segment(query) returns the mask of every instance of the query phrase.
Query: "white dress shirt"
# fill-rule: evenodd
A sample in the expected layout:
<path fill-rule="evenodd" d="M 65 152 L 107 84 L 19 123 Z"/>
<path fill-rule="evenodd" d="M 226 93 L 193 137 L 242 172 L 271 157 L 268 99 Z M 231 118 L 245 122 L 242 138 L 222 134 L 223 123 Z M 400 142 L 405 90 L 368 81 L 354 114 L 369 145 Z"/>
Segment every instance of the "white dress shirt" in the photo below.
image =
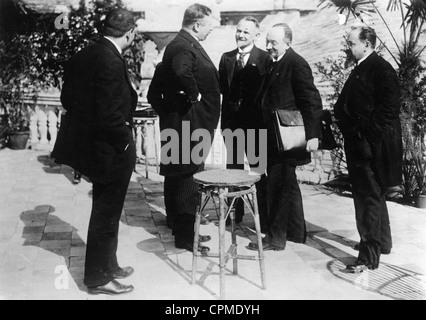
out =
<path fill-rule="evenodd" d="M 241 53 L 244 53 L 245 55 L 243 59 L 244 59 L 244 66 L 246 65 L 250 57 L 251 52 L 254 47 L 254 44 L 253 44 L 243 49 L 238 48 L 237 58 L 237 62 L 240 58 Z"/>

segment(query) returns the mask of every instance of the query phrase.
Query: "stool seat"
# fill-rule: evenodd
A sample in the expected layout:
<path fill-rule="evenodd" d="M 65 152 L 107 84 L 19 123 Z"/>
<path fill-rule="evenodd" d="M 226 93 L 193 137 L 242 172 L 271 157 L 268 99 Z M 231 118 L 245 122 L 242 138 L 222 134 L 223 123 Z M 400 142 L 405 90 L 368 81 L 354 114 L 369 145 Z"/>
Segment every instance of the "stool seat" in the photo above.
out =
<path fill-rule="evenodd" d="M 242 170 L 230 170 L 213 170 L 205 171 L 195 174 L 193 178 L 195 182 L 201 184 L 205 186 L 228 187 L 238 187 L 251 186 L 260 180 L 261 176 L 259 174 L 246 171 Z"/>
<path fill-rule="evenodd" d="M 200 202 L 202 204 L 197 207 L 196 219 L 194 227 L 194 242 L 193 255 L 192 278 L 192 284 L 196 283 L 197 259 L 201 255 L 198 251 L 199 243 L 199 236 L 201 216 L 209 200 L 215 198 L 219 198 L 219 208 L 215 206 L 219 221 L 219 254 L 208 253 L 204 255 L 210 257 L 219 258 L 220 276 L 220 298 L 223 299 L 225 292 L 225 269 L 228 261 L 233 259 L 233 274 L 238 275 L 238 267 L 237 260 L 255 260 L 259 261 L 262 284 L 262 288 L 266 289 L 265 269 L 263 251 L 263 246 L 259 246 L 258 251 L 258 256 L 250 256 L 237 254 L 237 236 L 235 228 L 235 204 L 237 199 L 242 199 L 244 203 L 254 218 L 257 239 L 258 243 L 262 243 L 257 197 L 256 184 L 262 177 L 258 174 L 243 170 L 232 170 L 215 170 L 205 171 L 198 173 L 193 176 L 194 181 L 199 184 Z M 226 219 L 230 217 L 232 243 L 227 251 L 225 245 Z M 201 201 L 204 194 L 205 200 Z"/>

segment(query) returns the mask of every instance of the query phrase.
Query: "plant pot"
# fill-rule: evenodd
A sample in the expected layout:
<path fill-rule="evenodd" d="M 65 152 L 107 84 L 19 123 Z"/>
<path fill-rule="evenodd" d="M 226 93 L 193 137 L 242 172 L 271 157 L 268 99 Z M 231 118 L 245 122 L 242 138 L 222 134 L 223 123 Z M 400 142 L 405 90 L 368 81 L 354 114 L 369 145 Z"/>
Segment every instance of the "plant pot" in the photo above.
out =
<path fill-rule="evenodd" d="M 26 132 L 13 132 L 9 133 L 8 146 L 10 149 L 17 150 L 21 150 L 26 149 L 28 140 L 29 140 L 30 132 L 28 131 L 24 131 Z"/>
<path fill-rule="evenodd" d="M 415 202 L 415 206 L 418 208 L 426 208 L 426 195 L 420 194 L 422 195 L 419 195 Z"/>

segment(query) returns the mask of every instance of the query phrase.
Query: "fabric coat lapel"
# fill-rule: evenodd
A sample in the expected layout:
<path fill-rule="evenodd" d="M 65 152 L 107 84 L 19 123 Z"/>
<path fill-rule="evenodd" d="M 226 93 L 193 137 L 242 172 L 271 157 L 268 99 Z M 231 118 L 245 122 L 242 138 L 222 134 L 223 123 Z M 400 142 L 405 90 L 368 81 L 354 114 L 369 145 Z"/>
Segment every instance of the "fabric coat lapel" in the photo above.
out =
<path fill-rule="evenodd" d="M 292 53 L 292 49 L 290 48 L 279 62 L 278 61 L 276 65 L 275 66 L 271 60 L 270 64 L 268 68 L 268 71 L 264 79 L 264 83 L 262 85 L 262 91 L 263 93 L 261 97 L 261 105 L 263 106 L 265 99 L 268 94 L 268 91 L 270 87 L 280 75 L 284 67 L 287 62 L 287 57 Z"/>
<path fill-rule="evenodd" d="M 255 46 L 254 46 L 251 52 L 248 60 L 246 65 L 257 65 L 259 62 L 259 51 L 257 47 Z"/>
<path fill-rule="evenodd" d="M 238 50 L 234 50 L 231 55 L 227 56 L 226 67 L 227 73 L 228 85 L 230 88 L 235 68 L 235 66 L 237 59 L 236 60 Z"/>

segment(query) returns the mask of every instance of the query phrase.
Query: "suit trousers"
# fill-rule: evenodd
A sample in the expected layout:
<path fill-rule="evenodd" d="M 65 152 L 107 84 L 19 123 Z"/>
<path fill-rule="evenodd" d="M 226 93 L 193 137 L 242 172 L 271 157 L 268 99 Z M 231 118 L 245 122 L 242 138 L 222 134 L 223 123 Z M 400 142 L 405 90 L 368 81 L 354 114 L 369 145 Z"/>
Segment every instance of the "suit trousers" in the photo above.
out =
<path fill-rule="evenodd" d="M 302 197 L 296 174 L 296 167 L 289 164 L 283 161 L 283 162 L 273 164 L 268 167 L 267 190 L 268 215 L 267 218 L 267 233 L 265 241 L 281 248 L 285 248 L 287 240 L 298 243 L 305 243 L 307 235 L 303 206 Z"/>
<path fill-rule="evenodd" d="M 259 156 L 259 143 L 261 143 L 259 136 L 259 131 L 257 128 L 255 137 L 255 141 L 248 141 L 248 137 L 247 130 L 243 130 L 244 134 L 245 144 L 245 149 L 239 146 L 240 141 L 235 138 L 233 141 L 232 155 L 228 155 L 226 168 L 228 169 L 245 170 L 244 159 L 244 154 L 248 155 L 254 153 L 254 156 Z M 261 180 L 256 184 L 257 192 L 257 197 L 260 220 L 261 225 L 262 229 L 266 229 L 267 206 L 266 193 L 266 175 L 262 173 Z M 235 205 L 235 213 L 236 217 L 240 217 L 244 216 L 244 201 L 241 199 L 237 199 Z M 248 159 L 250 167 L 258 167 L 258 164 L 250 163 L 250 159 Z M 248 148 L 254 148 L 254 149 L 249 152 Z M 226 144 L 230 142 L 225 141 Z"/>
<path fill-rule="evenodd" d="M 164 194 L 166 210 L 167 215 L 173 218 L 173 233 L 176 241 L 193 242 L 195 217 L 197 209 L 201 202 L 199 191 L 199 185 L 194 181 L 193 176 L 196 172 L 190 174 L 174 177 L 166 176 L 164 183 Z M 197 172 L 204 171 L 204 165 L 201 165 Z"/>
<path fill-rule="evenodd" d="M 361 239 L 359 255 L 358 259 L 364 262 L 369 263 L 378 268 L 380 257 L 380 251 L 384 249 L 389 251 L 392 247 L 392 241 L 389 216 L 387 208 L 385 196 L 386 188 L 380 185 L 376 169 L 373 163 L 374 157 L 374 152 L 369 142 L 360 134 L 344 135 L 345 143 L 345 150 L 354 201 L 357 228 Z"/>
<path fill-rule="evenodd" d="M 113 280 L 112 273 L 116 271 L 120 268 L 117 261 L 117 254 L 119 223 L 132 173 L 134 169 L 136 158 L 136 151 L 135 146 L 132 142 L 127 150 L 122 153 L 117 155 L 114 161 L 114 172 L 116 173 L 113 178 L 109 183 L 103 183 L 93 182 L 92 209 L 88 232 L 85 267 L 84 284 L 89 287 L 104 285 Z"/>

